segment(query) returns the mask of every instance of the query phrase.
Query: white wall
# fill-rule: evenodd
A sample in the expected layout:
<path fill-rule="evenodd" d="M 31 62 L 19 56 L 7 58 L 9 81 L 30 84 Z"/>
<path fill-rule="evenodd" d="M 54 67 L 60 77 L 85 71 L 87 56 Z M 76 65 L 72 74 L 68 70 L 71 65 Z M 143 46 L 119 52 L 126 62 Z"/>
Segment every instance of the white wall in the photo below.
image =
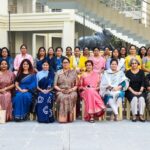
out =
<path fill-rule="evenodd" d="M 7 40 L 8 36 L 7 35 L 7 31 L 4 29 L 0 29 L 0 47 L 5 47 L 6 46 L 7 48 L 8 44 L 8 38 Z"/>
<path fill-rule="evenodd" d="M 8 13 L 8 0 L 0 0 L 0 6 L 1 4 L 0 11 L 0 15 L 7 15 Z"/>

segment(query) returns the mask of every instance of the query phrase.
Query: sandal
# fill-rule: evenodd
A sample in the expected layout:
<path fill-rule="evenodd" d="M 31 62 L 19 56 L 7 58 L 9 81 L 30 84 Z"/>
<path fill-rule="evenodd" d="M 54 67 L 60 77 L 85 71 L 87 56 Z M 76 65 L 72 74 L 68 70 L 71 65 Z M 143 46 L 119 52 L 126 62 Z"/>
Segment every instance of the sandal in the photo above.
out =
<path fill-rule="evenodd" d="M 95 122 L 94 118 L 92 118 L 88 121 L 91 123 L 94 123 Z"/>

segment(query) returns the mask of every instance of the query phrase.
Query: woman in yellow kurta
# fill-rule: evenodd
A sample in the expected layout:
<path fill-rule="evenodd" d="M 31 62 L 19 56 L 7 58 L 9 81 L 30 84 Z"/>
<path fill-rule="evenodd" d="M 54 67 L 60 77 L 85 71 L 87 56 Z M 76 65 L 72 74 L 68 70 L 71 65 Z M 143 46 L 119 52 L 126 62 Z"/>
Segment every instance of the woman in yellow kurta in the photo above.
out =
<path fill-rule="evenodd" d="M 70 59 L 70 68 L 73 69 L 77 70 L 78 75 L 79 74 L 82 73 L 85 69 L 85 62 L 87 61 L 87 57 L 83 56 L 81 56 L 80 52 L 80 48 L 79 47 L 75 47 L 74 52 L 74 57 L 73 55 Z"/>
<path fill-rule="evenodd" d="M 131 45 L 129 50 L 129 54 L 125 59 L 125 67 L 126 71 L 130 69 L 131 69 L 130 62 L 130 61 L 132 58 L 136 58 L 140 64 L 139 67 L 139 69 L 141 69 L 142 63 L 142 61 L 139 55 L 137 55 L 136 51 L 136 47 L 133 45 Z"/>

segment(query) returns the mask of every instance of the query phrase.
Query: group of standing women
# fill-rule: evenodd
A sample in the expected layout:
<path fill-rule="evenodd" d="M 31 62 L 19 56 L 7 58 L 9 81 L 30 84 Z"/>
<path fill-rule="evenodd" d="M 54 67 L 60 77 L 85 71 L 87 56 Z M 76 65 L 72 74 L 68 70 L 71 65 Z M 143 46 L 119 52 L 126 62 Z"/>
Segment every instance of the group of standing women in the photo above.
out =
<path fill-rule="evenodd" d="M 150 48 L 147 49 L 143 46 L 140 50 L 140 55 L 136 55 L 136 48 L 133 44 L 130 48 L 128 56 L 126 54 L 127 52 L 125 47 L 122 47 L 120 51 L 118 49 L 114 49 L 111 56 L 108 46 L 106 47 L 103 55 L 100 54 L 100 49 L 96 47 L 93 50 L 93 55 L 90 55 L 89 49 L 86 46 L 83 50 L 83 55 L 81 55 L 80 47 L 75 47 L 74 51 L 74 55 L 72 55 L 72 47 L 66 47 L 66 56 L 62 55 L 63 51 L 61 47 L 56 48 L 56 51 L 51 46 L 46 53 L 45 47 L 40 47 L 38 51 L 37 57 L 34 61 L 31 55 L 27 54 L 27 46 L 23 44 L 20 48 L 21 53 L 16 56 L 14 60 L 10 57 L 8 49 L 5 47 L 1 49 L 0 68 L 0 106 L 7 111 L 6 120 L 8 121 L 13 119 L 16 121 L 22 121 L 28 119 L 29 114 L 33 106 L 33 100 L 36 99 L 35 104 L 35 110 L 38 122 L 43 122 L 45 123 L 54 122 L 53 105 L 55 100 L 57 105 L 58 117 L 58 121 L 62 123 L 68 122 L 72 122 L 73 120 L 75 105 L 79 110 L 80 104 L 80 100 L 83 100 L 85 107 L 85 112 L 84 117 L 86 121 L 94 122 L 96 117 L 101 117 L 106 110 L 108 104 L 113 110 L 115 120 L 118 121 L 118 108 L 126 96 L 131 103 L 132 119 L 135 122 L 139 113 L 139 120 L 143 122 L 145 121 L 143 116 L 146 103 L 148 108 L 150 111 L 150 74 L 149 76 L 150 68 L 149 64 L 150 60 Z M 145 48 L 145 55 L 143 52 Z"/>

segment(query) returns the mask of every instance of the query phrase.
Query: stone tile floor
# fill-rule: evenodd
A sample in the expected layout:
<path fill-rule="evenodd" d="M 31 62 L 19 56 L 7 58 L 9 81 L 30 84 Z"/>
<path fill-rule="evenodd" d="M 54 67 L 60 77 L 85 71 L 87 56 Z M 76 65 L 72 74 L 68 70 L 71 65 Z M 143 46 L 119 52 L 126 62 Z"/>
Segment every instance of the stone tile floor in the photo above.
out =
<path fill-rule="evenodd" d="M 18 123 L 12 122 L 4 124 L 0 124 L 0 150 L 150 150 L 150 122 L 143 123 L 139 122 L 134 123 L 130 121 L 125 120 L 117 122 L 103 121 L 92 123 L 85 122 L 80 120 L 74 121 L 76 122 L 65 124 L 60 124 L 56 122 L 52 124 L 40 124 L 35 121 L 30 121 Z"/>

